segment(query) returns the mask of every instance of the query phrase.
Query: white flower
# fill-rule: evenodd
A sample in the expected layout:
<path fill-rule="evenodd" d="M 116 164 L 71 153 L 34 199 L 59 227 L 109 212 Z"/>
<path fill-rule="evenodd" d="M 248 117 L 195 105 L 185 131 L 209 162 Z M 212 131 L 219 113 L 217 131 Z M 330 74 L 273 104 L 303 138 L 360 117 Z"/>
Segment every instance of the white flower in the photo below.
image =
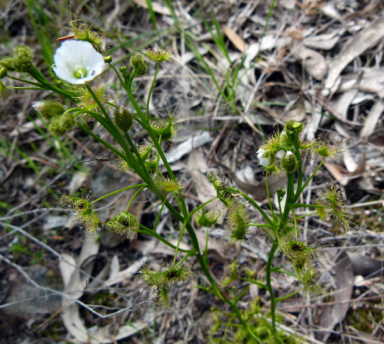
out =
<path fill-rule="evenodd" d="M 265 152 L 266 151 L 260 148 L 257 153 L 257 156 L 260 161 L 260 165 L 264 166 L 265 167 L 269 165 L 270 163 L 270 158 L 263 157 L 263 156 Z"/>
<path fill-rule="evenodd" d="M 56 51 L 54 58 L 55 65 L 53 69 L 58 78 L 72 84 L 83 84 L 93 79 L 98 75 L 103 72 L 105 65 L 104 59 L 102 55 L 96 51 L 90 43 L 82 41 L 70 40 L 63 42 L 61 46 Z"/>
<path fill-rule="evenodd" d="M 286 154 L 287 158 L 288 157 L 291 155 L 292 155 L 294 154 L 290 151 L 287 151 Z"/>

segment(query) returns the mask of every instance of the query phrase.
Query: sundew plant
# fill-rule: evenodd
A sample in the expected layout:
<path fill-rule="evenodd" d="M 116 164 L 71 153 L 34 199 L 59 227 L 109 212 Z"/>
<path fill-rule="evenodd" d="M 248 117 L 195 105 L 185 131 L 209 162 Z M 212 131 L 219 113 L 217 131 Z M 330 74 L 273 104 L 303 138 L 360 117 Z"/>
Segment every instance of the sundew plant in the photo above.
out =
<path fill-rule="evenodd" d="M 142 271 L 143 280 L 156 290 L 158 300 L 166 307 L 170 306 L 168 295 L 173 285 L 178 285 L 193 277 L 191 262 L 197 262 L 209 285 L 200 285 L 199 288 L 214 295 L 220 305 L 213 310 L 217 321 L 211 332 L 210 341 L 214 343 L 294 343 L 295 339 L 280 331 L 276 325 L 276 304 L 302 291 L 313 291 L 318 289 L 313 263 L 316 257 L 316 249 L 300 240 L 298 221 L 302 217 L 295 214 L 297 208 L 312 208 L 321 218 L 330 218 L 348 228 L 349 224 L 344 206 L 344 196 L 336 185 L 332 184 L 317 193 L 315 204 L 298 204 L 301 195 L 310 181 L 317 173 L 325 159 L 339 153 L 338 149 L 331 147 L 317 140 L 305 142 L 299 137 L 305 125 L 290 119 L 280 131 L 276 131 L 258 151 L 259 162 L 265 169 L 267 188 L 271 176 L 286 174 L 287 190 L 277 189 L 278 207 L 274 206 L 267 190 L 269 205 L 265 210 L 245 193 L 233 187 L 228 186 L 216 172 L 210 172 L 208 176 L 217 193 L 216 197 L 192 210 L 188 209 L 181 186 L 170 166 L 164 153 L 164 143 L 172 139 L 176 132 L 174 118 L 157 119 L 150 115 L 149 104 L 159 68 L 162 63 L 177 63 L 172 50 L 158 48 L 148 49 L 132 56 L 128 65 L 117 70 L 111 63 L 113 59 L 103 51 L 103 39 L 85 25 L 67 40 L 63 40 L 55 54 L 52 68 L 58 80 L 50 81 L 35 67 L 33 51 L 23 44 L 15 48 L 13 57 L 4 58 L 0 63 L 0 75 L 2 80 L 9 78 L 25 82 L 25 86 L 16 89 L 50 90 L 57 95 L 55 101 L 42 100 L 33 106 L 49 124 L 49 131 L 55 135 L 62 135 L 76 126 L 104 146 L 118 158 L 121 169 L 134 171 L 141 179 L 140 183 L 115 191 L 95 200 L 69 196 L 62 196 L 62 205 L 72 208 L 77 222 L 81 224 L 86 232 L 93 233 L 103 230 L 111 231 L 124 235 L 133 235 L 140 233 L 154 237 L 174 250 L 173 263 L 157 272 L 145 267 Z M 271 243 L 266 269 L 266 280 L 260 280 L 252 270 L 240 275 L 237 261 L 227 266 L 227 277 L 219 285 L 209 270 L 207 256 L 208 246 L 200 247 L 193 224 L 206 227 L 212 229 L 221 214 L 206 210 L 207 204 L 218 199 L 227 207 L 226 225 L 231 244 L 236 245 L 247 239 L 247 235 L 257 227 L 263 229 Z M 162 205 L 152 228 L 144 227 L 128 210 L 135 197 L 145 189 L 157 196 Z M 136 189 L 125 210 L 105 223 L 101 223 L 94 205 L 100 200 L 130 189 Z M 121 88 L 125 91 L 130 103 L 120 107 L 105 98 L 105 86 L 96 81 L 108 66 L 116 74 Z M 181 223 L 178 244 L 174 245 L 155 231 L 162 213 L 165 208 Z M 132 90 L 132 83 L 135 77 L 145 75 L 149 63 L 155 63 L 156 67 L 146 104 L 140 106 Z M 302 286 L 293 294 L 276 298 L 271 283 L 271 273 L 294 275 Z M 270 311 L 263 315 L 256 299 L 246 310 L 238 305 L 253 283 L 269 292 Z M 322 160 L 307 181 L 303 179 L 302 155 L 306 151 Z M 130 134 L 130 130 L 136 122 L 146 133 L 149 145 L 136 145 Z M 91 119 L 101 124 L 113 139 L 110 143 L 103 140 L 91 130 Z M 287 270 L 273 266 L 273 258 L 278 250 L 284 253 L 291 263 Z M 250 220 L 250 205 L 264 217 L 264 222 L 258 223 Z M 190 251 L 180 248 L 182 237 L 188 231 L 191 247 Z M 246 282 L 247 286 L 240 291 L 232 285 L 235 280 Z M 15 78 L 14 72 L 29 74 L 30 78 Z M 159 164 L 165 167 L 167 173 L 160 173 Z M 229 327 L 233 329 L 233 336 L 228 334 Z M 276 159 L 279 151 L 283 158 Z M 1 82 L 2 89 L 7 87 Z"/>

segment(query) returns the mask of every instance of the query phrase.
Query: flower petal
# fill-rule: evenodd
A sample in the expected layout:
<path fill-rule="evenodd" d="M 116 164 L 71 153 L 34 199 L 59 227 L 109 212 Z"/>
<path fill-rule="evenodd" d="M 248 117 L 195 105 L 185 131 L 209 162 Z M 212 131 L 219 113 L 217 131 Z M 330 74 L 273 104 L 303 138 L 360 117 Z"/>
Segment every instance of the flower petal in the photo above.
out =
<path fill-rule="evenodd" d="M 88 81 L 90 81 L 103 72 L 105 65 L 104 59 L 102 55 L 96 51 L 90 43 L 82 41 L 71 40 L 67 41 L 64 41 L 60 47 L 56 51 L 54 58 L 55 66 L 53 69 L 56 75 L 61 79 L 72 84 L 83 84 Z M 78 79 L 74 75 L 75 70 L 80 67 L 83 68 L 87 71 L 87 75 L 83 78 Z"/>

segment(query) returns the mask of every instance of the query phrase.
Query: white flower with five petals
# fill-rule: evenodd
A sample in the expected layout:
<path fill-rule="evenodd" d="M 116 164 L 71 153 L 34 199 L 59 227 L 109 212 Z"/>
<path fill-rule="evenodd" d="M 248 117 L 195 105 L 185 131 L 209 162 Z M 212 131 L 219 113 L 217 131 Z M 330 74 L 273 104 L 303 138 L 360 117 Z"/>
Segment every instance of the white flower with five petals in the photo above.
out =
<path fill-rule="evenodd" d="M 270 163 L 270 158 L 263 157 L 263 156 L 265 152 L 266 151 L 260 148 L 257 152 L 257 157 L 259 160 L 260 161 L 260 165 L 261 165 L 265 167 L 269 165 Z"/>
<path fill-rule="evenodd" d="M 54 58 L 55 65 L 53 69 L 58 78 L 72 84 L 83 84 L 93 79 L 98 75 L 102 73 L 105 67 L 105 64 L 103 56 L 95 50 L 91 44 L 83 41 L 70 40 L 68 41 L 64 41 L 60 47 L 56 51 Z"/>

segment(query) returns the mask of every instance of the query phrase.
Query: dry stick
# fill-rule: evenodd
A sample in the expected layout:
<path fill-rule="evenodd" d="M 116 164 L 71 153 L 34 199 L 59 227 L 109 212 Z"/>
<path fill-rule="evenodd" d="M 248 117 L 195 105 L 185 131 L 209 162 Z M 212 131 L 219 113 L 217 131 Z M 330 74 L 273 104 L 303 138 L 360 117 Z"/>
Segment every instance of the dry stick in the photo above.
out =
<path fill-rule="evenodd" d="M 17 206 L 9 211 L 8 214 L 12 214 L 12 213 L 30 203 L 36 199 L 42 194 L 53 184 L 64 175 L 71 166 L 72 165 L 68 165 L 42 189 L 35 194 L 35 195 L 31 197 L 26 201 Z M 78 156 L 80 155 L 82 151 L 86 148 L 86 143 L 80 150 L 78 154 Z M 90 142 L 90 140 L 88 140 L 88 145 Z M 73 160 L 76 160 L 77 156 L 76 158 Z"/>
<path fill-rule="evenodd" d="M 9 220 L 14 218 L 32 214 L 35 214 L 39 212 L 59 211 L 65 212 L 69 212 L 73 211 L 69 209 L 57 208 L 40 208 L 38 209 L 27 211 L 13 215 L 9 216 L 0 217 L 0 221 L 2 221 Z M 20 227 L 23 228 L 24 226 L 24 225 Z"/>
<path fill-rule="evenodd" d="M 95 315 L 103 319 L 111 317 L 124 312 L 131 309 L 135 306 L 138 306 L 145 303 L 152 302 L 150 301 L 144 301 L 126 308 L 120 310 L 114 313 L 107 315 L 102 315 L 95 311 L 92 307 L 102 307 L 104 306 L 88 305 L 78 300 L 73 298 L 66 294 L 46 287 L 42 286 L 35 281 L 26 273 L 22 267 L 14 263 L 10 260 L 1 254 L 0 255 L 0 260 L 2 260 L 16 269 L 19 273 L 23 275 L 26 280 L 32 285 L 37 288 L 60 296 L 72 302 L 72 303 L 76 303 L 83 307 Z"/>
<path fill-rule="evenodd" d="M 78 267 L 65 259 L 63 258 L 62 258 L 61 254 L 56 251 L 49 246 L 44 243 L 31 235 L 22 229 L 22 228 L 8 224 L 1 222 L 0 221 L 0 225 L 11 228 L 26 236 L 38 244 L 46 249 L 60 259 L 61 259 L 69 265 L 76 268 Z M 96 281 L 100 282 L 102 286 L 105 286 L 105 281 L 99 280 L 87 272 L 79 268 L 79 272 Z M 124 296 L 116 289 L 118 288 L 109 288 L 112 289 L 118 296 Z M 33 220 L 26 224 L 25 225 L 25 226 L 29 225 Z"/>

